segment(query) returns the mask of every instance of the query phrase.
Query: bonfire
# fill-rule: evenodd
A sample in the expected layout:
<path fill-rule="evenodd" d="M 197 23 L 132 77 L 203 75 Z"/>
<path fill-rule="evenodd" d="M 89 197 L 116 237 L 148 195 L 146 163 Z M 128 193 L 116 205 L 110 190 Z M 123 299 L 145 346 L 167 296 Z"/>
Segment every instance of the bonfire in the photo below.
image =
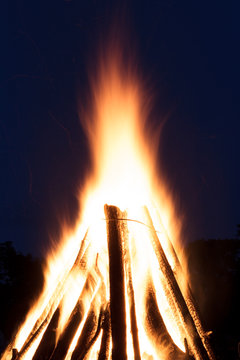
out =
<path fill-rule="evenodd" d="M 38 360 L 43 359 L 60 360 L 99 359 L 170 360 L 193 359 L 198 360 L 214 358 L 207 334 L 202 325 L 197 308 L 188 283 L 188 276 L 181 244 L 181 230 L 180 217 L 176 214 L 170 192 L 161 177 L 157 160 L 159 131 L 150 131 L 148 117 L 150 104 L 148 96 L 144 91 L 136 71 L 123 58 L 120 50 L 115 47 L 100 59 L 98 73 L 91 77 L 92 96 L 88 112 L 85 112 L 82 124 L 88 138 L 92 159 L 92 168 L 86 176 L 85 186 L 81 188 L 79 199 L 81 212 L 75 229 L 63 228 L 59 247 L 48 258 L 48 265 L 45 275 L 45 287 L 39 299 L 33 306 L 16 335 L 3 354 L 2 359 Z"/>

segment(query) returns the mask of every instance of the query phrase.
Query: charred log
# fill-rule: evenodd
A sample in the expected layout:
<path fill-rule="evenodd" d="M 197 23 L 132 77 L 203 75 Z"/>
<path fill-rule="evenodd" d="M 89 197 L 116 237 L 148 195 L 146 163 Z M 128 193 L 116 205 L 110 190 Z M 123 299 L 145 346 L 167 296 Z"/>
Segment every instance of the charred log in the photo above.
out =
<path fill-rule="evenodd" d="M 84 358 L 87 354 L 92 345 L 96 339 L 95 334 L 100 332 L 100 326 L 99 324 L 101 320 L 97 320 L 97 315 L 94 309 L 91 309 L 88 315 L 80 336 L 76 346 L 72 354 L 71 359 L 72 360 L 83 360 Z"/>
<path fill-rule="evenodd" d="M 91 273 L 90 273 L 87 278 L 84 285 L 80 296 L 76 304 L 62 333 L 55 349 L 52 355 L 51 360 L 58 360 L 65 357 L 67 353 L 72 340 L 83 318 L 84 314 L 84 307 L 82 301 L 86 296 L 93 293 L 96 286 L 96 282 L 93 277 Z"/>
<path fill-rule="evenodd" d="M 168 332 L 158 307 L 156 296 L 151 286 L 148 287 L 146 302 L 146 318 L 145 320 L 147 329 L 148 329 L 149 336 L 154 345 L 162 355 L 164 360 L 185 360 L 185 354 L 176 346 Z"/>
<path fill-rule="evenodd" d="M 103 331 L 100 349 L 98 357 L 98 360 L 105 360 L 109 359 L 110 351 L 110 339 L 111 335 L 110 320 L 110 314 L 109 303 L 105 311 L 102 326 Z"/>
<path fill-rule="evenodd" d="M 135 297 L 133 285 L 132 275 L 131 260 L 130 245 L 129 241 L 128 230 L 126 220 L 122 222 L 123 235 L 124 243 L 123 241 L 124 251 L 125 253 L 124 260 L 126 275 L 127 289 L 129 301 L 130 313 L 130 322 L 134 353 L 134 360 L 141 360 L 140 349 L 139 345 L 138 332 L 135 303 Z M 123 213 L 123 218 L 127 218 L 127 213 Z"/>
<path fill-rule="evenodd" d="M 210 342 L 206 333 L 203 328 L 202 322 L 199 316 L 199 309 L 196 302 L 189 285 L 187 284 L 180 290 L 183 292 L 186 303 L 199 335 L 208 354 L 210 360 L 215 360 L 215 356 L 212 349 Z M 170 250 L 172 259 L 173 259 L 175 273 L 178 284 L 181 284 L 184 279 L 184 272 L 176 252 L 170 239 L 160 219 L 159 220 L 166 239 L 168 243 L 168 249 Z"/>
<path fill-rule="evenodd" d="M 22 358 L 22 357 L 27 351 L 35 340 L 37 338 L 47 325 L 48 321 L 48 318 L 46 318 L 40 325 L 37 330 L 33 333 L 30 335 L 32 336 L 27 339 L 29 340 L 25 342 L 21 350 L 18 354 L 16 359 L 19 360 Z"/>
<path fill-rule="evenodd" d="M 16 360 L 18 357 L 18 352 L 16 348 L 13 348 L 12 351 L 12 356 L 11 360 Z"/>
<path fill-rule="evenodd" d="M 127 358 L 126 347 L 126 323 L 125 296 L 124 273 L 123 255 L 121 227 L 120 221 L 118 219 L 122 219 L 122 215 L 120 211 L 117 207 L 105 205 L 104 208 L 106 218 L 107 234 L 108 245 L 109 261 L 110 291 L 110 304 L 111 324 L 112 346 L 112 360 L 122 360 Z"/>
<path fill-rule="evenodd" d="M 61 335 L 56 347 L 50 359 L 53 360 L 58 360 L 65 357 L 68 351 L 70 344 L 79 325 L 82 319 L 83 313 L 82 315 L 83 309 L 82 305 L 78 302 L 72 312 L 68 322 L 62 334 Z"/>
<path fill-rule="evenodd" d="M 153 248 L 155 252 L 159 265 L 160 269 L 164 276 L 167 282 L 168 288 L 174 302 L 179 310 L 179 314 L 183 323 L 186 333 L 189 346 L 196 359 L 202 360 L 209 359 L 207 352 L 200 338 L 186 303 L 167 258 L 164 252 L 153 225 L 153 223 L 147 208 L 145 208 L 145 212 L 149 226 L 151 239 Z"/>
<path fill-rule="evenodd" d="M 33 360 L 46 360 L 50 359 L 52 353 L 53 353 L 56 343 L 56 332 L 58 324 L 60 312 L 59 307 L 55 312 L 48 326 L 40 343 L 33 357 Z"/>

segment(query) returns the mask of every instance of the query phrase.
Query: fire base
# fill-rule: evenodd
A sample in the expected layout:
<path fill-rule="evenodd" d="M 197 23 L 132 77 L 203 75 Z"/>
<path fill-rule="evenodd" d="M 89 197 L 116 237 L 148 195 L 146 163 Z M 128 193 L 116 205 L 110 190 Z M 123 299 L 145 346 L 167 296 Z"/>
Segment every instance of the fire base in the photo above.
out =
<path fill-rule="evenodd" d="M 98 348 L 95 352 L 95 358 L 99 360 L 149 359 L 156 359 L 150 354 L 141 352 L 141 340 L 139 335 L 138 316 L 136 306 L 136 297 L 133 278 L 127 214 L 120 211 L 117 207 L 106 205 L 104 207 L 107 235 L 109 271 L 109 296 L 107 296 L 106 287 L 103 277 L 98 268 L 97 259 L 94 273 L 88 270 L 85 282 L 78 300 L 69 317 L 61 334 L 57 337 L 57 331 L 61 309 L 61 300 L 56 303 L 55 299 L 64 293 L 64 281 L 57 285 L 54 296 L 37 321 L 19 352 L 12 348 L 12 360 L 24 359 L 34 342 L 38 340 L 38 344 L 32 358 L 34 360 L 54 360 L 65 359 L 69 360 L 92 359 L 92 352 L 98 342 Z M 149 211 L 145 207 L 145 213 L 151 244 L 158 262 L 158 269 L 164 281 L 163 291 L 167 297 L 170 309 L 177 324 L 184 333 L 184 343 L 185 351 L 180 350 L 173 340 L 164 322 L 154 289 L 150 282 L 145 290 L 145 308 L 143 316 L 145 328 L 150 342 L 154 348 L 158 358 L 162 360 L 214 360 L 215 358 L 207 337 L 201 324 L 195 302 L 188 286 L 183 291 L 178 284 L 183 273 L 178 257 L 170 241 L 169 246 L 176 267 L 173 272 L 154 227 Z M 77 269 L 84 271 L 84 258 L 87 246 L 87 233 L 72 268 L 66 276 L 65 281 L 71 273 Z M 88 309 L 83 301 L 86 297 L 88 305 Z M 129 355 L 129 344 L 130 343 L 131 350 Z"/>

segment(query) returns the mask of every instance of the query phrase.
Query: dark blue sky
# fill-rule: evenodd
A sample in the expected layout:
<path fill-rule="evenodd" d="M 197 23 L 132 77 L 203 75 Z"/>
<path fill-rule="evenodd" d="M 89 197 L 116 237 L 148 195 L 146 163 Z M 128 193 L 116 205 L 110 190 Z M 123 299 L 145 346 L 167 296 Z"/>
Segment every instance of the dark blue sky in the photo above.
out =
<path fill-rule="evenodd" d="M 77 102 L 83 102 L 87 95 L 87 75 L 89 59 L 94 62 L 99 40 L 104 38 L 117 14 L 121 17 L 120 27 L 127 31 L 146 85 L 154 95 L 154 104 L 150 122 L 158 123 L 167 118 L 159 149 L 159 158 L 163 161 L 164 176 L 168 181 L 176 199 L 178 210 L 185 218 L 186 239 L 234 237 L 236 233 L 236 226 L 240 221 L 240 174 L 239 159 L 240 155 L 239 140 L 240 133 L 239 102 L 239 6 L 235 8 L 225 1 L 126 1 L 124 7 L 120 1 L 40 0 L 13 0 L 9 6 L 6 28 L 9 33 L 3 53 L 9 54 L 7 65 L 2 67 L 1 84 L 0 153 L 1 179 L 0 186 L 0 241 L 13 241 L 17 249 L 26 253 L 43 254 L 48 247 L 50 234 L 57 236 L 63 216 L 71 224 L 78 208 L 76 194 L 88 164 L 88 152 L 86 140 L 79 124 Z"/>

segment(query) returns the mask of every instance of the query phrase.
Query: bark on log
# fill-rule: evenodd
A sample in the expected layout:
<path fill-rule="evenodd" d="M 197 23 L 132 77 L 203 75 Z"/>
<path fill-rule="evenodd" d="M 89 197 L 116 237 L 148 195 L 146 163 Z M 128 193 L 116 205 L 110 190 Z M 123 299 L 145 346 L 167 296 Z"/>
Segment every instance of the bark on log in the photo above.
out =
<path fill-rule="evenodd" d="M 168 332 L 158 307 L 156 296 L 153 288 L 149 285 L 147 289 L 146 306 L 146 316 L 145 314 L 146 329 L 151 339 L 154 343 L 154 347 L 158 349 L 158 353 L 162 355 L 162 359 L 167 360 L 185 360 L 185 354 L 176 346 Z"/>
<path fill-rule="evenodd" d="M 43 322 L 40 325 L 36 331 L 33 334 L 32 333 L 30 338 L 28 338 L 28 341 L 24 343 L 24 345 L 19 352 L 17 358 L 17 360 L 20 360 L 28 350 L 34 341 L 47 326 L 48 322 L 49 320 L 50 322 L 50 318 L 45 318 Z"/>
<path fill-rule="evenodd" d="M 83 308 L 79 302 L 79 300 L 72 312 L 69 320 L 64 329 L 63 333 L 62 333 L 55 349 L 50 359 L 55 360 L 64 359 L 67 353 L 72 340 L 82 319 L 83 313 Z"/>
<path fill-rule="evenodd" d="M 83 357 L 84 359 L 86 353 L 86 356 L 87 355 L 89 351 L 96 341 L 99 335 L 102 328 L 103 323 L 105 314 L 104 315 L 104 310 L 105 309 L 101 308 L 96 331 L 94 335 L 91 339 L 86 347 L 86 349 L 85 354 L 83 353 Z"/>
<path fill-rule="evenodd" d="M 108 243 L 109 265 L 110 289 L 110 305 L 111 323 L 112 345 L 112 360 L 120 360 L 127 359 L 126 346 L 126 322 L 125 299 L 124 271 L 121 227 L 121 223 L 118 219 L 122 219 L 122 215 L 119 209 L 114 206 L 105 205 L 104 208 L 106 218 L 107 236 Z"/>
<path fill-rule="evenodd" d="M 12 351 L 12 356 L 11 360 L 17 360 L 18 356 L 18 352 L 16 348 L 13 348 Z"/>
<path fill-rule="evenodd" d="M 131 257 L 130 245 L 129 240 L 127 223 L 126 220 L 122 222 L 123 237 L 124 243 L 123 241 L 124 251 L 124 262 L 126 274 L 127 289 L 129 301 L 130 319 L 131 332 L 132 336 L 134 353 L 134 360 L 141 360 L 140 349 L 139 345 L 138 332 L 136 313 L 135 304 L 135 296 L 134 292 L 132 276 Z M 127 214 L 125 213 L 127 212 L 123 213 L 123 218 L 127 219 Z"/>
<path fill-rule="evenodd" d="M 148 224 L 151 237 L 152 245 L 156 255 L 160 268 L 167 282 L 170 294 L 171 294 L 172 298 L 179 310 L 179 314 L 181 317 L 187 336 L 187 340 L 190 348 L 193 354 L 197 360 L 208 360 L 209 358 L 206 350 L 196 329 L 195 324 L 191 316 L 181 291 L 175 277 L 171 267 L 164 252 L 155 230 L 153 224 L 152 220 L 147 208 L 145 208 L 145 212 Z"/>
<path fill-rule="evenodd" d="M 93 344 L 96 340 L 100 332 L 101 328 L 103 313 L 101 310 L 99 314 L 96 311 L 96 307 L 94 303 L 94 301 L 90 309 L 82 330 L 76 346 L 72 354 L 71 359 L 72 360 L 83 360 L 88 353 L 88 352 Z"/>
<path fill-rule="evenodd" d="M 110 310 L 109 303 L 105 311 L 103 322 L 102 326 L 103 332 L 102 338 L 101 345 L 98 357 L 98 360 L 107 360 L 109 359 L 110 351 L 110 339 L 111 335 L 110 320 Z"/>
<path fill-rule="evenodd" d="M 56 332 L 58 324 L 60 312 L 60 311 L 59 307 L 55 312 L 49 324 L 33 357 L 33 360 L 49 360 L 54 350 L 56 343 Z"/>
<path fill-rule="evenodd" d="M 190 288 L 189 284 L 185 284 L 187 285 L 180 289 L 182 290 L 187 306 L 192 317 L 199 335 L 208 354 L 210 360 L 215 360 L 215 356 L 212 349 L 210 342 L 207 335 L 203 328 L 202 322 L 199 316 L 199 310 L 197 304 Z M 184 279 L 185 275 L 183 269 L 176 252 L 172 243 L 164 227 L 160 218 L 159 219 L 160 225 L 163 232 L 168 243 L 168 247 L 171 253 L 172 258 L 174 263 L 174 273 L 176 274 L 176 278 L 179 284 L 186 280 Z"/>
<path fill-rule="evenodd" d="M 201 320 L 200 320 L 198 307 L 195 300 L 189 285 L 187 285 L 185 296 L 186 303 L 188 307 L 190 313 L 192 317 L 199 335 L 206 350 L 210 360 L 215 360 L 216 358 L 209 340 L 207 335 L 203 328 Z"/>

